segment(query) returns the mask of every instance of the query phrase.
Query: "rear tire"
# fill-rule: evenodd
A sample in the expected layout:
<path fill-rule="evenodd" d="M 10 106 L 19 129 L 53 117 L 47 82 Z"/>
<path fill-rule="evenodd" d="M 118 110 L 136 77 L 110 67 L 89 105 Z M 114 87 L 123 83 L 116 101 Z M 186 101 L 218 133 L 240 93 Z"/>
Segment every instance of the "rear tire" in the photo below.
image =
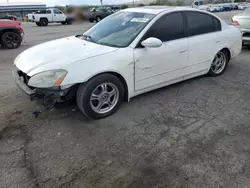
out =
<path fill-rule="evenodd" d="M 4 48 L 9 49 L 14 49 L 20 47 L 20 46 L 22 42 L 22 38 L 20 34 L 13 32 L 4 32 L 6 33 L 2 34 L 1 38 L 1 42 L 0 42 Z"/>
<path fill-rule="evenodd" d="M 230 58 L 228 52 L 226 50 L 222 50 L 218 52 L 215 57 L 211 65 L 210 69 L 208 73 L 209 76 L 214 77 L 222 75 L 225 71 L 226 69 Z"/>
<path fill-rule="evenodd" d="M 86 83 L 85 84 L 81 84 L 78 89 L 76 98 L 77 100 L 77 104 L 81 112 L 84 114 L 88 117 L 94 119 L 101 119 L 109 116 L 116 112 L 121 104 L 123 100 L 124 96 L 124 87 L 122 83 L 116 76 L 109 74 L 102 74 L 91 79 Z"/>
<path fill-rule="evenodd" d="M 65 22 L 61 22 L 62 25 L 65 25 L 67 23 Z"/>
<path fill-rule="evenodd" d="M 41 19 L 40 22 L 41 26 L 45 26 L 45 28 L 48 24 L 48 20 L 46 19 Z"/>

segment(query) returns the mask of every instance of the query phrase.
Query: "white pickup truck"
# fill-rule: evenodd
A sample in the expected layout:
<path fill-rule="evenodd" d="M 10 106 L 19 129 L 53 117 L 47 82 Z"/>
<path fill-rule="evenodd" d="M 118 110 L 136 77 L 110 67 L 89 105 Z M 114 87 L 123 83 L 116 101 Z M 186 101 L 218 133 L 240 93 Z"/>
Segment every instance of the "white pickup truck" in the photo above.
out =
<path fill-rule="evenodd" d="M 53 8 L 49 9 L 43 10 L 37 12 L 34 14 L 33 15 L 33 19 L 37 26 L 47 26 L 49 22 L 50 23 L 60 23 L 64 25 L 67 24 L 71 24 L 71 20 L 67 19 L 67 17 L 64 13 L 57 9 Z"/>

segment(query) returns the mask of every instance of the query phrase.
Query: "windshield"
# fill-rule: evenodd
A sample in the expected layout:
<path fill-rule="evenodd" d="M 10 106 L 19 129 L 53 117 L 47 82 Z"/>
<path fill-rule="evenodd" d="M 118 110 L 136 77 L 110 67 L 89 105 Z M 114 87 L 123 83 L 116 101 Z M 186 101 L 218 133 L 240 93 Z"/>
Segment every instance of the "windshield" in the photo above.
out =
<path fill-rule="evenodd" d="M 118 47 L 125 47 L 129 45 L 142 30 L 149 22 L 155 15 L 153 14 L 144 13 L 128 12 L 118 12 L 103 20 L 88 30 L 84 35 L 84 39 L 89 41 L 103 45 Z"/>

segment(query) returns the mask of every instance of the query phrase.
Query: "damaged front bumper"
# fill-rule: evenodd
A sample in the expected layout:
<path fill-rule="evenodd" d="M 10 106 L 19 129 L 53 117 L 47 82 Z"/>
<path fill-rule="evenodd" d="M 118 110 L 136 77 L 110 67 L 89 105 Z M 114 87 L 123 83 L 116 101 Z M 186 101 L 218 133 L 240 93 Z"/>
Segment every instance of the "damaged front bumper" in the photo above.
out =
<path fill-rule="evenodd" d="M 56 102 L 60 102 L 68 100 L 68 97 L 71 90 L 71 88 L 63 89 L 59 88 L 61 87 L 45 88 L 36 88 L 30 87 L 26 84 L 28 83 L 27 77 L 28 76 L 23 73 L 19 73 L 21 72 L 16 69 L 12 71 L 12 72 L 15 82 L 19 89 L 23 91 L 28 97 L 31 101 L 35 99 L 42 99 L 45 106 L 50 108 L 53 107 Z"/>

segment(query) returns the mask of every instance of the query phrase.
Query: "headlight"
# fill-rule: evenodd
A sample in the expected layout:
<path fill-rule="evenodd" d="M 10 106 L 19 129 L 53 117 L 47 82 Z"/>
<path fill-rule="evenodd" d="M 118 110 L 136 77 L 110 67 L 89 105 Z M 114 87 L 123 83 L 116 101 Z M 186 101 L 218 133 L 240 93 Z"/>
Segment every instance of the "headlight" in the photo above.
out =
<path fill-rule="evenodd" d="M 46 88 L 60 86 L 60 85 L 63 81 L 67 73 L 67 71 L 65 70 L 50 70 L 52 71 L 47 71 L 39 73 L 31 77 L 28 83 L 29 86 L 41 88 Z"/>

